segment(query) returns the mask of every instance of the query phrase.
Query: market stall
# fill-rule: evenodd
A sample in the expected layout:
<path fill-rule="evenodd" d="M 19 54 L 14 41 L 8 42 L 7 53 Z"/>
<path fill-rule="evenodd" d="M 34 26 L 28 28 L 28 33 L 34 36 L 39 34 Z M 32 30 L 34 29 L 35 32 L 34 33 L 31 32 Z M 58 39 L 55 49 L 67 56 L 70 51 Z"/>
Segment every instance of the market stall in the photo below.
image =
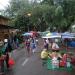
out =
<path fill-rule="evenodd" d="M 52 70 L 61 70 L 72 71 L 73 69 L 73 64 L 71 62 L 74 60 L 71 59 L 74 54 L 72 55 L 71 51 L 69 54 L 68 51 L 63 52 L 63 50 L 62 52 L 60 47 L 60 49 L 57 53 L 57 51 L 50 51 L 52 50 L 48 51 L 48 58 L 47 56 L 45 62 L 46 60 L 46 65 L 47 69 Z M 41 37 L 44 39 L 49 39 L 47 38 L 56 39 L 61 39 L 61 41 L 63 41 L 65 39 L 71 39 L 75 38 L 73 34 L 72 36 L 71 33 L 60 33 L 62 34 L 58 33 L 52 34 L 53 33 L 49 33 L 44 36 Z M 67 49 L 68 46 L 67 43 L 65 49 Z M 64 41 L 66 43 L 68 42 Z M 73 44 L 75 43 L 73 42 L 72 42 Z M 74 46 L 75 46 L 75 45 L 74 44 Z M 75 58 L 75 57 L 74 56 L 74 58 Z M 61 42 L 61 43 L 62 43 L 62 42 Z M 75 63 L 75 62 L 74 62 L 74 63 Z"/>
<path fill-rule="evenodd" d="M 44 55 L 42 59 L 43 62 L 45 62 L 45 64 L 43 66 L 45 66 L 48 70 L 66 70 L 66 71 L 72 71 L 73 70 L 73 64 L 72 63 L 73 60 L 72 60 L 72 56 L 73 56 L 72 53 L 69 52 L 65 52 L 65 53 L 59 51 L 59 52 L 54 52 L 53 50 L 52 52 L 47 52 L 48 51 L 44 52 Z M 43 55 L 43 54 L 42 55 Z M 42 57 L 42 56 L 41 56 Z"/>

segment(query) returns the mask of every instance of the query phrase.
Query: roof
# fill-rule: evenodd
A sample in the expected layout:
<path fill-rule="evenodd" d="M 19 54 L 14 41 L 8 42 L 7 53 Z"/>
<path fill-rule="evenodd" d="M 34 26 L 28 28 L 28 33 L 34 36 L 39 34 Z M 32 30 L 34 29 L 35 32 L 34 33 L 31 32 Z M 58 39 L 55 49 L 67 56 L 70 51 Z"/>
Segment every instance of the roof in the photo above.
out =
<path fill-rule="evenodd" d="M 0 29 L 16 29 L 16 28 L 11 26 L 0 24 Z"/>
<path fill-rule="evenodd" d="M 10 20 L 10 19 L 4 16 L 0 15 L 0 18 L 7 19 L 5 20 Z"/>

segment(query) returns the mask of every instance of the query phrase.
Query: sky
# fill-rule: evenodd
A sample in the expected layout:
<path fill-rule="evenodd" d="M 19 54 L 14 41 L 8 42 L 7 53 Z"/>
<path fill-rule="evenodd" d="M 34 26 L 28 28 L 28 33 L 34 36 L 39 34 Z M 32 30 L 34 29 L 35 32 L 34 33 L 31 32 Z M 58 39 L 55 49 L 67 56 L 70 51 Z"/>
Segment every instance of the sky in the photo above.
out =
<path fill-rule="evenodd" d="M 9 4 L 9 0 L 0 0 L 0 10 L 4 10 L 7 5 Z"/>
<path fill-rule="evenodd" d="M 9 4 L 9 0 L 0 0 L 0 10 L 4 10 L 7 5 Z M 32 0 L 28 0 L 30 1 Z M 39 3 L 39 0 L 38 1 Z M 41 0 L 41 1 L 42 1 L 43 0 Z"/>

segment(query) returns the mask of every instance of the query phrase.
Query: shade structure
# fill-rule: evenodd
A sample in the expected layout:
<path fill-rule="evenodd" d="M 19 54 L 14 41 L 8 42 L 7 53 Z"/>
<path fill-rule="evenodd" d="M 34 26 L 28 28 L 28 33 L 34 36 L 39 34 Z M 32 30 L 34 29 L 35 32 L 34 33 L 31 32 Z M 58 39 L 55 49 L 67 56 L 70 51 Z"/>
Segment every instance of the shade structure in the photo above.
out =
<path fill-rule="evenodd" d="M 50 34 L 50 31 L 44 31 L 46 32 L 42 32 L 42 36 L 46 36 L 49 32 Z"/>
<path fill-rule="evenodd" d="M 41 37 L 43 38 L 61 38 L 61 37 L 60 33 L 54 32 L 50 33 L 48 33 L 44 36 Z"/>
<path fill-rule="evenodd" d="M 32 36 L 34 34 L 30 33 L 25 33 L 21 35 L 25 36 Z"/>
<path fill-rule="evenodd" d="M 50 33 L 50 32 L 45 35 L 41 37 L 44 38 L 58 38 L 62 39 L 69 38 L 70 39 L 71 38 L 75 38 L 75 34 L 73 34 L 68 32 L 62 33 L 52 32 Z"/>
<path fill-rule="evenodd" d="M 51 33 L 47 33 L 46 36 L 51 36 L 52 34 Z"/>
<path fill-rule="evenodd" d="M 59 36 L 44 36 L 41 38 L 61 38 L 60 34 Z"/>
<path fill-rule="evenodd" d="M 64 39 L 67 38 L 71 39 L 69 38 L 75 38 L 74 34 L 67 32 L 65 33 L 61 33 L 61 37 Z"/>
<path fill-rule="evenodd" d="M 68 33 L 61 33 L 62 36 L 74 36 L 72 34 Z"/>
<path fill-rule="evenodd" d="M 71 39 L 75 38 L 74 36 L 62 36 L 62 40 L 63 39 L 67 38 L 70 39 L 73 38 Z"/>

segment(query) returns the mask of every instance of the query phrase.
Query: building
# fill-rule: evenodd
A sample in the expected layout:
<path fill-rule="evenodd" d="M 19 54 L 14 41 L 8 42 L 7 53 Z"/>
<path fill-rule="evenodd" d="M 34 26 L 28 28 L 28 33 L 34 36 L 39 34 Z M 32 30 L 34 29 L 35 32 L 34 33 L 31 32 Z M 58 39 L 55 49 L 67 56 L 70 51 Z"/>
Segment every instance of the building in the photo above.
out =
<path fill-rule="evenodd" d="M 1 15 L 0 16 L 0 40 L 5 40 L 3 39 L 8 38 L 11 32 L 9 31 L 12 31 L 13 27 L 8 26 L 8 21 L 9 23 L 10 19 L 5 17 Z"/>

